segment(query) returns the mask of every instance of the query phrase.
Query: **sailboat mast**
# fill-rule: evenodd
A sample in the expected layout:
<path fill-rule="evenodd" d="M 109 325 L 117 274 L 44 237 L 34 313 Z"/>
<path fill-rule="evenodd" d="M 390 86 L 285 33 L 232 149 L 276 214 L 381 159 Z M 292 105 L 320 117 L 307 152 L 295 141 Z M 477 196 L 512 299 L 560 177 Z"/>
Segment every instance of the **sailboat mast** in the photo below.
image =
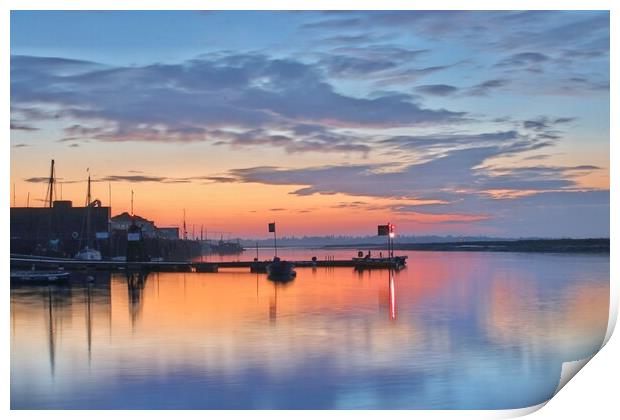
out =
<path fill-rule="evenodd" d="M 88 179 L 87 187 L 86 210 L 86 246 L 90 248 L 91 242 L 90 229 L 91 231 L 91 219 L 90 215 L 91 199 L 91 178 L 89 172 Z"/>
<path fill-rule="evenodd" d="M 55 179 L 55 161 L 52 159 L 51 161 L 50 176 L 48 180 L 48 187 L 47 191 L 45 205 L 46 203 L 47 207 L 52 208 L 53 206 L 54 195 L 55 185 L 56 180 Z"/>
<path fill-rule="evenodd" d="M 88 169 L 87 168 L 88 176 L 87 187 L 86 206 L 89 206 L 91 202 L 91 179 L 90 174 Z"/>

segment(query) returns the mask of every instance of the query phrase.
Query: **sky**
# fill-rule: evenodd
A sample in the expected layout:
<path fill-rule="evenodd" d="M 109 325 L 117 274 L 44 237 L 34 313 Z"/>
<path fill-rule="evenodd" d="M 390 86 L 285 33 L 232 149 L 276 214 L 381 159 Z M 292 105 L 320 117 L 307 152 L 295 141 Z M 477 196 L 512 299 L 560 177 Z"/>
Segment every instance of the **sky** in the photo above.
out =
<path fill-rule="evenodd" d="M 82 205 L 85 201 L 87 170 L 93 176 L 93 194 L 116 213 L 129 210 L 132 189 L 135 212 L 161 226 L 180 225 L 184 208 L 189 229 L 246 237 L 267 237 L 267 222 L 276 221 L 280 235 L 375 235 L 377 224 L 395 223 L 398 235 L 480 235 L 510 237 L 609 237 L 609 13 L 605 11 L 337 11 L 326 12 L 160 11 L 11 11 L 11 205 L 42 206 L 51 158 L 56 160 L 58 195 Z"/>

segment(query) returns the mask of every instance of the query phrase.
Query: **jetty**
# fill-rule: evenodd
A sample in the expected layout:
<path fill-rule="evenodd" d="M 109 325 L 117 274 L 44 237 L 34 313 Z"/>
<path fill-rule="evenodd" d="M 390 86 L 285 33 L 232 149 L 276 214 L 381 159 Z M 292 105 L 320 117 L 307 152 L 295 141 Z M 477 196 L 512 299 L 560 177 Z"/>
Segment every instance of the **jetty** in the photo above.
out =
<path fill-rule="evenodd" d="M 210 262 L 188 261 L 134 261 L 130 262 L 114 260 L 83 260 L 60 258 L 51 258 L 26 255 L 11 254 L 10 263 L 12 269 L 21 269 L 40 270 L 59 269 L 71 271 L 83 271 L 87 270 L 102 271 L 136 271 L 159 272 L 189 272 L 216 273 L 221 269 L 229 269 L 234 268 L 247 269 L 251 272 L 262 273 L 267 272 L 267 267 L 272 261 L 268 260 L 264 261 L 251 260 L 247 261 L 226 261 Z M 403 257 L 395 257 L 391 258 L 373 258 L 371 263 L 367 261 L 361 264 L 360 259 L 356 258 L 339 260 L 335 259 L 328 259 L 322 260 L 315 258 L 309 260 L 291 261 L 295 267 L 349 267 L 359 269 L 401 269 L 405 265 Z"/>

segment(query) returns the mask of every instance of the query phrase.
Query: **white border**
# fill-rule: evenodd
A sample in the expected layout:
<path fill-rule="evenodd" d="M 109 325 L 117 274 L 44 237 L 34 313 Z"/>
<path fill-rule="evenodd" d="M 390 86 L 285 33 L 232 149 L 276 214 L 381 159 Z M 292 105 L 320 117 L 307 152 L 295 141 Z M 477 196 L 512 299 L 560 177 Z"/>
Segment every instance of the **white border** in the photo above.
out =
<path fill-rule="evenodd" d="M 8 277 L 9 232 L 10 178 L 9 117 L 10 99 L 9 60 L 10 42 L 9 38 L 10 10 L 97 9 L 139 10 L 144 9 L 177 10 L 276 10 L 337 9 L 344 10 L 367 9 L 401 9 L 435 10 L 444 9 L 486 10 L 546 10 L 550 9 L 573 10 L 611 10 L 611 94 L 610 115 L 618 115 L 618 90 L 613 76 L 618 74 L 618 43 L 613 41 L 617 38 L 618 18 L 618 2 L 597 0 L 586 1 L 576 0 L 553 1 L 547 0 L 506 0 L 501 2 L 473 0 L 466 2 L 457 0 L 449 1 L 442 0 L 407 2 L 393 0 L 367 1 L 315 0 L 311 2 L 272 0 L 241 0 L 191 1 L 187 0 L 165 1 L 127 0 L 120 2 L 96 0 L 45 1 L 39 0 L 7 0 L 3 3 L 3 12 L 0 23 L 4 36 L 0 37 L 3 51 L 0 57 L 2 77 L 2 109 L 4 117 L 5 151 L 1 158 L 6 181 L 0 184 L 1 193 L 5 203 L 1 209 L 3 215 L 2 260 L 5 276 L 5 294 L 2 299 L 3 311 L 2 327 L 5 332 L 4 337 L 2 370 L 3 376 L 2 401 L 4 410 L 9 410 L 10 337 L 9 320 Z M 581 418 L 588 416 L 598 419 L 615 418 L 617 414 L 617 391 L 618 357 L 620 346 L 616 337 L 609 340 L 616 322 L 618 309 L 617 252 L 616 239 L 617 225 L 612 217 L 610 230 L 612 241 L 611 264 L 611 297 L 610 322 L 607 333 L 608 345 L 583 368 L 578 380 L 572 381 L 541 410 L 536 412 L 532 418 Z M 240 415 L 287 419 L 291 416 L 308 419 L 320 416 L 357 419 L 387 415 L 391 417 L 405 418 L 412 415 L 427 418 L 499 418 L 523 415 L 536 411 L 545 404 L 519 410 L 485 411 L 323 411 L 319 412 L 307 411 L 246 411 L 203 412 L 189 411 L 125 411 L 112 413 L 95 411 L 85 413 L 80 411 L 10 412 L 13 417 L 30 417 L 34 415 L 53 418 L 77 418 L 86 415 L 97 418 L 105 418 L 109 415 L 137 418 L 148 418 L 172 415 L 196 418 L 214 414 L 219 418 L 234 418 Z M 618 146 L 610 141 L 610 183 L 615 186 L 617 179 Z M 617 214 L 618 195 L 612 187 L 611 194 L 611 214 Z M 617 136 L 618 131 L 616 120 L 611 118 L 611 137 Z"/>

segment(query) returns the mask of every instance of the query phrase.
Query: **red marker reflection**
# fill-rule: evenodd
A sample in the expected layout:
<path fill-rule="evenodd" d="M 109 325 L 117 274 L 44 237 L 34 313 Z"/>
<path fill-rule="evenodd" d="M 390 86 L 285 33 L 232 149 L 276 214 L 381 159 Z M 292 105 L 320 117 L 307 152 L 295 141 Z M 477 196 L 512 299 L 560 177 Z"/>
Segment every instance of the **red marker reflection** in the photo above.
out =
<path fill-rule="evenodd" d="M 389 310 L 390 318 L 391 320 L 395 320 L 397 316 L 396 315 L 396 303 L 395 292 L 393 272 L 394 271 L 390 270 L 389 277 Z"/>

